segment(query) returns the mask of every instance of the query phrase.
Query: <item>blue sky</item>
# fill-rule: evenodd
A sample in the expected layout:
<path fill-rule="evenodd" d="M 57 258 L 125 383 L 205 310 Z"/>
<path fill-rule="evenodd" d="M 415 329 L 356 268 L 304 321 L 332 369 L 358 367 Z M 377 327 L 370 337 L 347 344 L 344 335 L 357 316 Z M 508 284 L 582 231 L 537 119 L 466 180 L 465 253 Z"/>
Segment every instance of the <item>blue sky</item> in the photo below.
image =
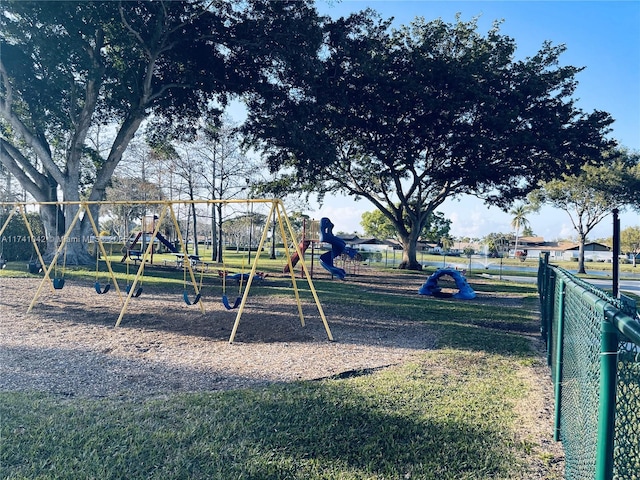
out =
<path fill-rule="evenodd" d="M 316 0 L 320 13 L 336 18 L 370 7 L 380 13 L 383 18 L 395 17 L 395 25 L 407 24 L 419 15 L 428 20 L 439 18 L 452 23 L 458 11 L 464 21 L 478 16 L 479 32 L 487 33 L 495 20 L 504 20 L 499 31 L 514 38 L 518 48 L 516 55 L 523 58 L 535 54 L 546 39 L 555 44 L 565 44 L 567 49 L 561 58 L 561 64 L 586 67 L 577 77 L 579 84 L 575 94 L 579 107 L 586 111 L 601 110 L 609 112 L 615 120 L 612 136 L 623 146 L 635 150 L 640 150 L 640 3 L 636 0 L 628 1 L 429 1 L 424 0 L 396 1 Z M 462 198 L 446 202 L 440 209 L 453 221 L 452 236 L 481 237 L 492 232 L 510 232 L 510 216 L 495 208 L 488 209 L 479 201 L 472 198 Z M 316 218 L 327 215 L 336 226 L 335 231 L 353 232 L 362 230 L 359 224 L 362 212 L 374 210 L 367 201 L 356 202 L 347 198 L 326 198 L 323 206 L 310 205 L 310 214 Z M 575 235 L 567 213 L 546 207 L 538 214 L 532 214 L 528 217 L 535 234 L 543 236 L 549 240 Z M 611 220 L 609 216 L 591 233 L 590 238 L 611 236 Z M 636 211 L 621 213 L 621 227 L 640 225 L 640 217 Z"/>

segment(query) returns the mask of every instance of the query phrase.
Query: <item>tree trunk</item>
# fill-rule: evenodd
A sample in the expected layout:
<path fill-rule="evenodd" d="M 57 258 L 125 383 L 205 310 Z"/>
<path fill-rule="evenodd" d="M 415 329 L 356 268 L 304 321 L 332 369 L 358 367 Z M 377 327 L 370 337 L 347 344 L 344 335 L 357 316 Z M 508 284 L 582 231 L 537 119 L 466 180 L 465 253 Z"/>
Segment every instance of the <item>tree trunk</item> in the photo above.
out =
<path fill-rule="evenodd" d="M 417 260 L 417 236 L 411 233 L 409 235 L 401 237 L 401 242 L 403 246 L 403 252 L 402 261 L 398 268 L 401 269 L 414 270 L 418 271 L 422 270 L 422 266 Z"/>
<path fill-rule="evenodd" d="M 584 249 L 586 240 L 586 236 L 582 235 L 579 235 L 579 246 L 578 269 L 578 274 L 586 274 L 585 265 L 585 253 Z"/>
<path fill-rule="evenodd" d="M 216 261 L 217 236 L 216 219 L 216 213 L 215 204 L 211 204 L 211 223 L 210 227 L 211 241 L 211 261 Z"/>
<path fill-rule="evenodd" d="M 45 204 L 41 206 L 40 213 L 44 228 L 47 241 L 45 250 L 43 253 L 44 260 L 50 263 L 64 234 L 64 215 L 56 205 Z"/>
<path fill-rule="evenodd" d="M 223 228 L 223 216 L 222 214 L 223 204 L 216 204 L 217 211 L 217 215 L 218 229 L 217 228 L 218 235 L 217 242 L 218 240 L 217 249 L 217 259 L 216 259 L 218 263 L 222 263 L 224 261 L 223 256 L 224 249 Z"/>
<path fill-rule="evenodd" d="M 67 239 L 58 257 L 57 265 L 88 265 L 93 264 L 94 259 L 88 252 L 86 247 L 88 243 L 89 237 L 85 232 L 80 222 L 77 222 L 72 231 L 67 232 L 69 226 L 79 207 L 77 205 L 67 206 L 64 212 L 61 208 L 55 205 L 43 205 L 41 209 L 41 216 L 46 233 L 47 242 L 47 246 L 43 256 L 44 262 L 51 262 L 66 234 Z"/>

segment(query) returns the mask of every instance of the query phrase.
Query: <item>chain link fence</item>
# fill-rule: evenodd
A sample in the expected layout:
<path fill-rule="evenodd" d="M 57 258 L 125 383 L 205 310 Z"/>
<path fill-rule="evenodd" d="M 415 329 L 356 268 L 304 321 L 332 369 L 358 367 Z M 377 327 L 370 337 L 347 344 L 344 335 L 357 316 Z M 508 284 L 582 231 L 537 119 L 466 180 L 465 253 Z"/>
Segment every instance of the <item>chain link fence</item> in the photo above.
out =
<path fill-rule="evenodd" d="M 634 302 L 627 298 L 618 299 L 561 269 L 548 263 L 548 255 L 540 258 L 538 285 L 541 302 L 541 331 L 546 344 L 555 392 L 555 438 L 563 443 L 566 459 L 566 479 L 627 480 L 640 480 L 640 324 Z"/>

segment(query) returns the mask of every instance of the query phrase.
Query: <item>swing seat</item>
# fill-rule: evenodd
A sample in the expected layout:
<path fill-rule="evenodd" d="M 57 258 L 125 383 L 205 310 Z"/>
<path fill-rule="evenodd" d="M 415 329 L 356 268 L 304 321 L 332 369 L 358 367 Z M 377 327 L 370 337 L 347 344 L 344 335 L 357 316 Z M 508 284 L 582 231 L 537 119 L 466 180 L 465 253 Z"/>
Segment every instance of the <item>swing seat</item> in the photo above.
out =
<path fill-rule="evenodd" d="M 60 290 L 58 289 L 63 289 L 65 283 L 65 279 L 63 278 L 53 278 L 52 281 L 54 289 Z"/>
<path fill-rule="evenodd" d="M 101 287 L 100 282 L 96 281 L 94 285 L 95 289 L 98 294 L 106 294 L 110 289 L 111 285 L 112 284 L 108 283 L 104 286 L 104 288 Z"/>
<path fill-rule="evenodd" d="M 134 297 L 136 298 L 140 296 L 143 290 L 143 289 L 140 285 L 132 295 L 132 297 Z M 131 285 L 127 285 L 126 288 L 126 293 L 129 294 L 131 289 Z"/>
<path fill-rule="evenodd" d="M 42 267 L 39 261 L 30 261 L 27 265 L 27 266 L 29 273 L 33 274 L 37 274 L 42 272 Z"/>
<path fill-rule="evenodd" d="M 230 304 L 227 296 L 223 294 L 222 301 L 222 302 L 226 309 L 229 310 L 236 309 L 240 304 L 242 300 L 242 297 L 237 297 L 233 305 Z"/>
<path fill-rule="evenodd" d="M 183 290 L 183 298 L 186 304 L 189 305 L 196 305 L 201 299 L 201 293 L 196 294 L 196 295 L 193 301 L 190 300 L 189 295 L 187 290 Z"/>

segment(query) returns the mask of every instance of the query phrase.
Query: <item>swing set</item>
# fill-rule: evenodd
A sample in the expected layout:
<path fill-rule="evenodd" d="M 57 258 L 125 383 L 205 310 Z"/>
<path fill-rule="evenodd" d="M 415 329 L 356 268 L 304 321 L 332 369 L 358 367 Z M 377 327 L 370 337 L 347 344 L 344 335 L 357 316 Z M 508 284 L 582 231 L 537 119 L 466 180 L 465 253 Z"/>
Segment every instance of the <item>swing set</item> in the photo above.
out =
<path fill-rule="evenodd" d="M 174 209 L 174 205 L 195 204 L 209 205 L 218 203 L 229 204 L 263 204 L 271 206 L 267 218 L 273 218 L 276 222 L 285 247 L 285 252 L 301 325 L 304 327 L 305 323 L 297 281 L 293 268 L 293 257 L 297 258 L 308 284 L 329 340 L 334 341 L 309 270 L 304 261 L 304 255 L 295 239 L 295 235 L 282 201 L 277 199 L 226 200 L 131 201 L 99 202 L 95 201 L 32 203 L 0 203 L 1 206 L 14 208 L 0 231 L 0 236 L 6 228 L 11 217 L 17 213 L 21 214 L 28 230 L 44 275 L 27 310 L 28 314 L 32 310 L 42 294 L 44 288 L 48 283 L 52 292 L 63 288 L 68 243 L 76 225 L 81 218 L 88 218 L 95 238 L 96 272 L 94 287 L 96 293 L 102 295 L 115 290 L 122 304 L 115 326 L 118 327 L 127 311 L 130 300 L 140 296 L 142 292 L 142 282 L 145 266 L 150 258 L 155 240 L 158 236 L 160 226 L 165 218 L 169 218 L 174 225 L 180 247 L 186 252 L 185 244 Z M 157 207 L 160 212 L 149 241 L 141 256 L 141 260 L 133 281 L 129 284 L 129 265 L 127 261 L 127 284 L 124 298 L 111 265 L 110 255 L 107 254 L 90 207 L 104 205 L 120 204 L 127 205 L 136 204 Z M 58 208 L 71 205 L 76 211 L 59 243 L 51 260 L 47 265 L 43 259 L 25 213 L 27 207 L 39 207 L 43 205 L 54 205 Z M 240 321 L 248 300 L 251 286 L 255 278 L 262 278 L 261 273 L 257 271 L 257 266 L 267 238 L 270 227 L 266 221 L 256 253 L 250 262 L 250 271 L 245 274 L 243 265 L 243 271 L 238 277 L 239 289 L 237 298 L 231 303 L 226 293 L 226 283 L 231 276 L 226 273 L 222 276 L 223 286 L 222 302 L 226 310 L 238 310 L 228 343 L 233 343 Z M 201 313 L 205 313 L 202 291 L 204 268 L 197 282 L 192 263 L 186 256 L 183 265 L 183 288 L 182 297 L 186 305 L 199 307 Z M 108 272 L 100 272 L 100 257 L 103 258 Z M 58 260 L 62 254 L 62 266 L 58 268 Z M 103 285 L 100 281 L 101 275 L 107 282 Z M 289 245 L 294 245 L 295 252 L 291 252 Z M 188 284 L 192 286 L 193 294 L 188 287 Z"/>
<path fill-rule="evenodd" d="M 227 278 L 230 277 L 223 263 L 223 270 L 220 272 L 221 274 L 223 285 L 223 289 L 222 302 L 224 306 L 227 310 L 232 310 L 238 308 L 242 301 L 242 286 L 244 278 L 244 258 L 243 261 L 243 266 L 240 274 L 234 274 L 237 278 L 239 287 L 238 290 L 238 295 L 235 300 L 233 304 L 230 303 L 228 297 L 226 293 L 226 288 Z"/>
<path fill-rule="evenodd" d="M 1 237 L 12 219 L 17 213 L 20 213 L 32 243 L 38 260 L 36 261 L 32 259 L 27 266 L 31 269 L 31 265 L 33 264 L 34 273 L 38 273 L 45 263 L 42 256 L 39 246 L 26 214 L 26 209 L 28 204 L 20 203 L 12 203 L 8 204 L 4 203 L 0 203 L 0 206 L 7 207 L 13 207 L 10 212 L 0 230 L 0 237 Z M 6 264 L 6 259 L 2 258 L 2 268 L 5 268 Z M 35 265 L 39 265 L 38 269 Z"/>

